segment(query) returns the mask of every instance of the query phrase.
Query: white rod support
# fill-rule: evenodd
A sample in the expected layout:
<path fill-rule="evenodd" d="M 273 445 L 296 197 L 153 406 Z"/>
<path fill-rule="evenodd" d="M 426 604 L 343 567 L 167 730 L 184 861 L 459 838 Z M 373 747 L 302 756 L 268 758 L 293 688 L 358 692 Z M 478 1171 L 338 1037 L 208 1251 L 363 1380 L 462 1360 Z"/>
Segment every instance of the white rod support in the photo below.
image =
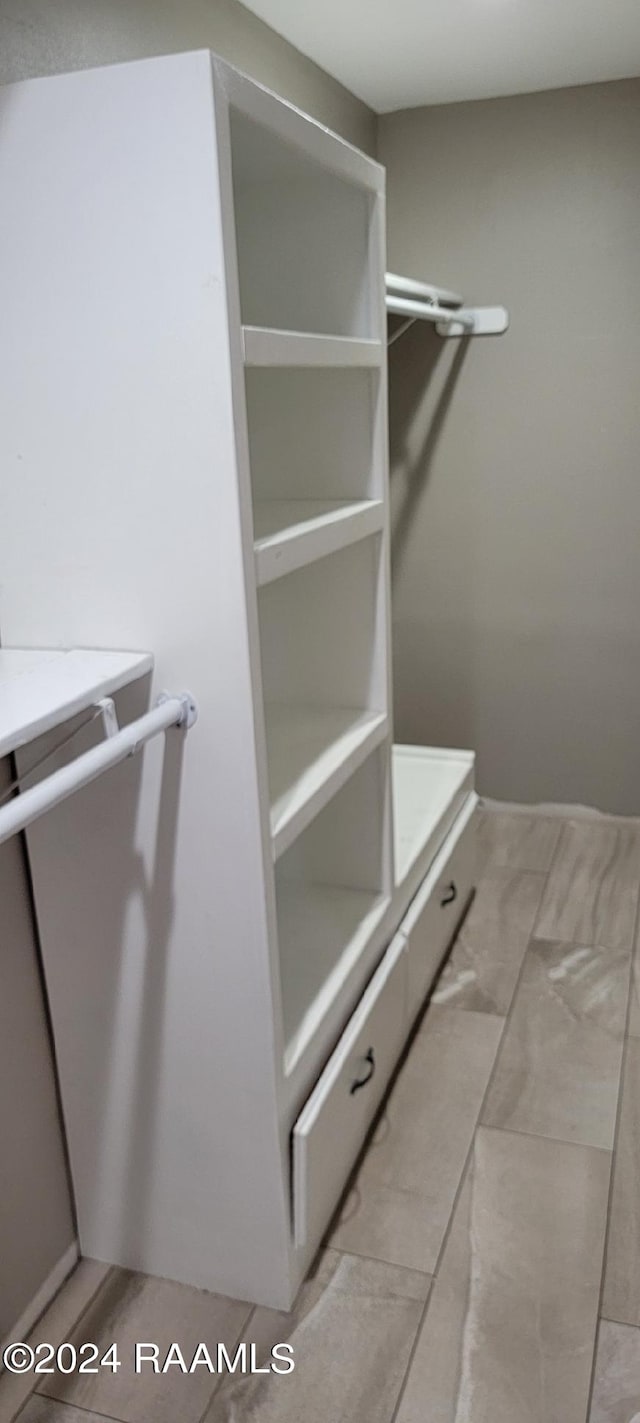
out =
<path fill-rule="evenodd" d="M 490 307 L 464 308 L 454 313 L 448 313 L 446 321 L 438 320 L 436 328 L 439 335 L 444 338 L 472 334 L 476 336 L 501 335 L 507 331 L 509 324 L 509 313 L 505 307 Z"/>
<path fill-rule="evenodd" d="M 21 793 L 0 808 L 0 843 L 21 831 L 47 811 L 101 775 L 107 770 L 136 753 L 153 737 L 173 726 L 189 729 L 197 718 L 197 706 L 192 696 L 186 693 L 177 696 L 161 695 L 155 709 L 135 720 L 33 787 Z"/>

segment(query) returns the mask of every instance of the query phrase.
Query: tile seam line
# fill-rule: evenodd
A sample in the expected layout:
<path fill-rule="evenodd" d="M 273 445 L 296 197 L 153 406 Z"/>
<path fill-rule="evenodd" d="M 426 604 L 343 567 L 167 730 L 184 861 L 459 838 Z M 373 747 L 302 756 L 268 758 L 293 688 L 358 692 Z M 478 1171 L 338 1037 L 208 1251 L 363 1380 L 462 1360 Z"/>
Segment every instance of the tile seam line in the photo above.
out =
<path fill-rule="evenodd" d="M 502 1023 L 502 1027 L 496 1046 L 495 1056 L 479 1108 L 471 1138 L 457 1185 L 440 1248 L 436 1260 L 433 1273 L 433 1282 L 424 1307 L 413 1342 L 405 1372 L 400 1387 L 395 1406 L 388 1423 L 397 1423 L 412 1366 L 426 1320 L 442 1262 L 461 1194 L 473 1155 L 478 1128 L 495 1074 L 510 1017 L 512 1006 L 518 990 L 531 937 L 529 936 L 517 977 L 507 1015 L 491 1015 L 499 1018 Z M 539 873 L 544 882 L 541 891 L 540 902 L 541 904 L 550 871 Z M 481 875 L 476 890 L 476 895 L 485 875 Z"/>
<path fill-rule="evenodd" d="M 477 1127 L 483 1131 L 499 1133 L 503 1135 L 528 1138 L 533 1140 L 544 1141 L 567 1148 L 575 1148 L 581 1151 L 591 1151 L 600 1153 L 612 1159 L 613 1155 L 613 1146 L 605 1147 L 594 1143 L 572 1140 L 539 1132 L 529 1131 L 517 1128 L 499 1126 L 494 1123 L 487 1123 L 480 1121 Z"/>
<path fill-rule="evenodd" d="M 597 1305 L 596 1324 L 594 1335 L 592 1362 L 589 1385 L 586 1417 L 589 1419 L 592 1411 L 596 1364 L 599 1340 L 601 1312 L 603 1304 L 612 1214 L 614 1182 L 619 1143 L 622 1106 L 628 1056 L 628 1025 L 630 1020 L 634 963 L 638 945 L 638 936 L 640 932 L 640 895 L 637 889 L 634 928 L 632 936 L 628 975 L 627 1002 L 619 1077 L 618 1093 L 609 1178 L 602 1256 L 600 1286 Z"/>
<path fill-rule="evenodd" d="M 461 1170 L 448 1219 L 436 1260 L 432 1277 L 432 1285 L 424 1305 L 396 1402 L 388 1423 L 397 1423 L 398 1418 L 414 1359 L 427 1317 L 430 1304 L 455 1215 L 474 1149 L 479 1120 L 493 1076 L 507 1024 L 507 1017 L 500 1019 L 502 1026 L 496 1049 L 494 1061 L 483 1096 L 467 1153 Z"/>
<path fill-rule="evenodd" d="M 597 941 L 588 942 L 580 940 L 567 939 L 561 936 L 549 936 L 532 933 L 527 946 L 527 952 L 534 943 L 545 944 L 562 944 L 573 950 L 580 949 L 587 949 L 603 953 L 634 956 L 635 927 L 631 937 L 630 944 L 616 947 Z"/>
<path fill-rule="evenodd" d="M 92 1292 L 81 1308 L 67 1332 L 71 1334 L 79 1325 L 86 1314 L 96 1301 L 102 1291 L 107 1285 L 113 1274 L 116 1267 L 107 1265 L 107 1272 L 104 1277 Z M 34 1383 L 23 1403 L 19 1407 L 18 1412 L 13 1414 L 8 1423 L 16 1423 L 31 1398 L 35 1395 L 45 1398 L 49 1396 L 41 1392 L 35 1381 L 35 1375 L 33 1375 Z M 60 1299 L 65 1288 L 71 1284 L 83 1258 L 93 1258 L 80 1255 L 74 1271 L 62 1284 L 47 1309 L 51 1308 L 56 1301 Z M 40 1317 L 41 1320 L 47 1311 L 45 1310 Z M 34 1328 L 38 1327 L 39 1321 L 35 1322 Z"/>
<path fill-rule="evenodd" d="M 599 1316 L 599 1323 L 606 1323 L 618 1328 L 622 1328 L 631 1330 L 635 1332 L 640 1336 L 640 1324 L 633 1324 L 626 1320 L 622 1320 L 613 1318 L 609 1315 L 603 1314 Z"/>
<path fill-rule="evenodd" d="M 555 869 L 561 846 L 563 842 L 569 821 L 569 817 L 560 817 L 560 829 L 556 839 L 548 870 L 547 869 L 545 886 L 536 910 L 536 914 L 533 922 L 530 940 L 541 936 L 537 932 L 542 910 L 542 907 L 551 876 Z M 526 955 L 529 945 L 527 945 Z"/>
<path fill-rule="evenodd" d="M 105 1418 L 111 1423 L 130 1423 L 129 1419 L 116 1415 L 102 1413 L 94 1408 L 89 1408 L 69 1398 L 62 1398 L 56 1394 L 46 1392 L 43 1384 L 42 1388 L 34 1388 L 21 1406 L 19 1412 L 13 1415 L 11 1423 L 20 1423 L 20 1416 L 33 1395 L 44 1399 L 62 1407 L 75 1408 L 94 1416 L 99 1419 Z M 111 1265 L 105 1278 L 98 1287 L 68 1330 L 69 1335 L 77 1329 L 88 1311 L 116 1273 L 119 1267 Z M 256 1307 L 245 1302 L 233 1300 L 232 1303 L 246 1304 L 248 1313 L 234 1338 L 234 1349 L 240 1341 L 242 1333 L 247 1330 L 255 1313 Z M 192 1423 L 203 1423 L 220 1383 L 220 1376 L 217 1377 L 202 1413 L 197 1416 Z M 230 1297 L 218 1296 L 224 1300 Z"/>
<path fill-rule="evenodd" d="M 238 1332 L 234 1337 L 234 1341 L 233 1348 L 236 1349 L 241 1341 L 242 1333 L 248 1333 L 252 1322 L 255 1316 L 258 1306 L 249 1304 L 246 1318 L 240 1327 Z M 214 1400 L 221 1386 L 221 1376 L 218 1374 L 213 1385 L 212 1390 L 202 1412 L 193 1423 L 205 1423 L 206 1418 L 212 1406 Z"/>
<path fill-rule="evenodd" d="M 433 1273 L 418 1266 L 401 1264 L 396 1261 L 387 1259 L 381 1256 L 373 1255 L 353 1249 L 348 1250 L 328 1244 L 325 1248 L 342 1257 L 351 1258 L 358 1261 L 363 1260 L 376 1264 L 380 1264 L 386 1267 L 411 1274 L 417 1274 L 432 1282 L 436 1278 Z M 203 1419 L 198 1422 L 203 1423 Z"/>
<path fill-rule="evenodd" d="M 525 965 L 531 944 L 535 938 L 535 932 L 531 932 L 527 941 L 507 1013 L 504 1019 L 491 1072 L 486 1086 L 469 1149 L 458 1184 L 443 1240 L 434 1270 L 433 1281 L 411 1350 L 407 1367 L 403 1378 L 395 1408 L 388 1423 L 396 1423 L 421 1335 L 427 1318 L 429 1308 L 462 1190 L 467 1176 L 475 1145 L 478 1130 L 482 1123 L 482 1117 L 497 1070 L 506 1035 L 524 972 Z M 535 930 L 547 883 L 552 871 L 566 825 L 566 819 L 557 840 L 549 869 L 544 875 L 545 883 L 542 890 L 534 921 Z M 587 1147 L 588 1150 L 602 1152 L 609 1157 L 609 1193 L 613 1174 L 613 1150 L 599 1147 Z M 523 1136 L 527 1134 L 494 1127 L 482 1126 L 483 1130 L 497 1132 L 514 1136 Z M 592 1348 L 592 1371 L 589 1401 L 590 1406 L 596 1350 L 596 1335 Z M 561 1146 L 577 1147 L 584 1151 L 585 1147 L 578 1143 L 558 1141 Z M 606 1237 L 606 1228 L 603 1244 L 603 1268 Z M 604 1275 L 602 1267 L 601 1286 Z M 634 959 L 631 954 L 630 967 Z"/>
<path fill-rule="evenodd" d="M 120 1415 L 115 1415 L 102 1413 L 92 1408 L 88 1408 L 83 1404 L 74 1403 L 64 1400 L 60 1400 L 38 1392 L 37 1397 L 53 1403 L 57 1410 L 58 1406 L 66 1410 L 72 1409 L 84 1414 L 90 1419 L 103 1420 L 107 1420 L 107 1423 L 127 1423 L 129 1422 Z M 18 1413 L 16 1423 L 20 1423 L 20 1415 Z M 24 1408 L 28 1407 L 26 1402 Z"/>

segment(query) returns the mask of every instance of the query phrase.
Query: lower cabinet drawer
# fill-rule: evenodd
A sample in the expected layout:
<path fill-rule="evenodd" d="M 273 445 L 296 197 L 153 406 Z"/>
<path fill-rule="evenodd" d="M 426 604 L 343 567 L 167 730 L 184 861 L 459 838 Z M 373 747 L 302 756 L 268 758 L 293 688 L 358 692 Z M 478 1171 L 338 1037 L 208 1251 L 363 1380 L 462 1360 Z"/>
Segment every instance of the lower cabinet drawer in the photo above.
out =
<path fill-rule="evenodd" d="M 453 936 L 474 884 L 475 864 L 474 797 L 455 822 L 428 874 L 425 878 L 400 926 L 400 931 L 407 942 L 408 1015 L 410 1021 L 414 1018 L 437 973 L 441 960 Z"/>
<path fill-rule="evenodd" d="M 327 1226 L 399 1054 L 407 1029 L 406 1004 L 406 944 L 400 933 L 394 938 L 293 1128 L 293 1197 L 294 1237 L 296 1248 L 317 1247 Z"/>

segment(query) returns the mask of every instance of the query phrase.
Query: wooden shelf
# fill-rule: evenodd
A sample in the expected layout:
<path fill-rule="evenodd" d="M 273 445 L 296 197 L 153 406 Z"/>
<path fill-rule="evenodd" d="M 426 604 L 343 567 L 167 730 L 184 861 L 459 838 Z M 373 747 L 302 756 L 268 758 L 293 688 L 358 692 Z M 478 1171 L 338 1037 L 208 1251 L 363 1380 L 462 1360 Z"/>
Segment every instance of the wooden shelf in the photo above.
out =
<path fill-rule="evenodd" d="M 273 705 L 267 707 L 267 745 L 273 853 L 276 859 L 291 845 L 298 835 L 387 735 L 388 719 L 385 714 L 359 711 L 352 708 L 326 708 Z"/>
<path fill-rule="evenodd" d="M 288 366 L 297 367 L 375 367 L 382 364 L 384 348 L 381 342 L 374 340 L 281 330 L 273 328 L 243 325 L 242 330 L 244 358 L 245 365 L 256 367 Z"/>
<path fill-rule="evenodd" d="M 278 500 L 258 502 L 254 505 L 254 541 L 257 583 L 262 585 L 381 530 L 384 518 L 384 506 L 382 500 Z"/>
<path fill-rule="evenodd" d="M 0 653 L 0 756 L 5 756 L 92 706 L 101 698 L 112 694 L 151 670 L 154 658 L 148 653 L 139 653 L 80 649 L 62 650 L 2 649 Z"/>
<path fill-rule="evenodd" d="M 302 885 L 284 883 L 278 891 L 278 915 L 281 982 L 283 986 L 283 1016 L 285 1043 L 285 1072 L 291 1072 L 302 1055 L 361 955 L 368 945 L 389 904 L 389 900 L 383 895 L 331 885 Z"/>

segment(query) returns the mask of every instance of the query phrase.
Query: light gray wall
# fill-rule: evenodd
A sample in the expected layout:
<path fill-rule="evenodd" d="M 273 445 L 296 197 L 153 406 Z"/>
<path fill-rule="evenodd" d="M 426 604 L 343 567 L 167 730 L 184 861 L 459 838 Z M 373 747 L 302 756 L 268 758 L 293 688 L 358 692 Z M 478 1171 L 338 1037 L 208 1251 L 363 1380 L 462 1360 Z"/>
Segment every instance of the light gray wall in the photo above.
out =
<path fill-rule="evenodd" d="M 33 922 L 21 838 L 17 836 L 0 846 L 0 1340 L 4 1340 L 75 1237 L 39 968 L 33 940 Z M 9 762 L 0 760 L 0 795 L 12 779 Z"/>
<path fill-rule="evenodd" d="M 373 152 L 375 144 L 375 120 L 372 112 L 337 82 L 270 29 L 236 0 L 0 0 L 0 84 L 24 78 L 161 54 L 208 47 L 367 151 Z"/>
<path fill-rule="evenodd" d="M 486 795 L 513 800 L 582 802 L 612 811 L 640 813 L 640 80 L 404 112 L 380 119 L 378 156 L 387 167 L 389 268 L 449 286 L 479 303 L 504 303 L 511 309 L 511 331 L 502 338 L 442 343 L 425 322 L 400 339 L 390 352 L 396 732 L 401 738 L 477 748 L 479 789 Z"/>

